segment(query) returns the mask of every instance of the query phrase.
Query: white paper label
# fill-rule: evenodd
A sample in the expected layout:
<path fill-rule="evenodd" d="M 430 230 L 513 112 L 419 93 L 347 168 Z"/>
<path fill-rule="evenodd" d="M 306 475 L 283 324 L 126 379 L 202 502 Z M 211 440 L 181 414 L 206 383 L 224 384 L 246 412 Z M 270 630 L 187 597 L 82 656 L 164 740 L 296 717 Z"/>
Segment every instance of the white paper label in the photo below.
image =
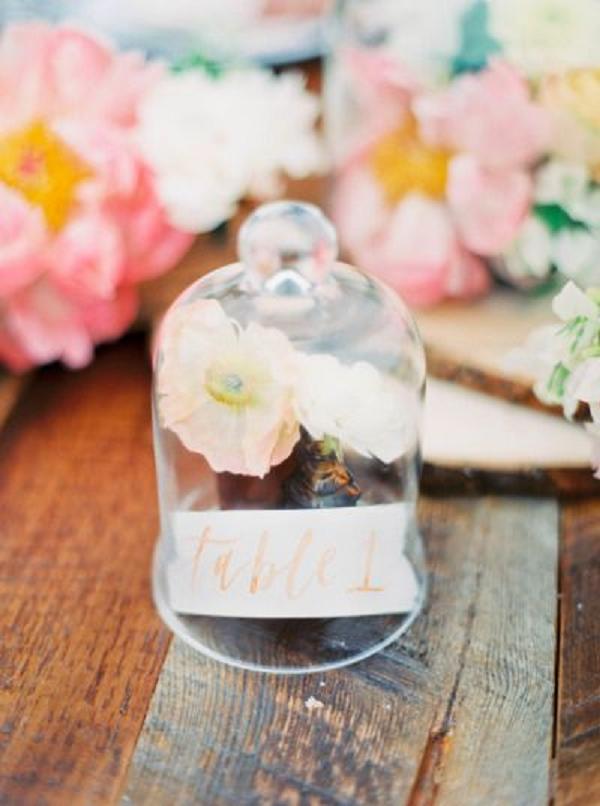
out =
<path fill-rule="evenodd" d="M 418 596 L 418 583 L 412 566 L 404 555 L 404 540 L 408 525 L 408 511 L 405 503 L 373 506 L 311 510 L 272 510 L 176 512 L 171 515 L 175 546 L 167 568 L 168 592 L 171 606 L 179 613 L 262 618 L 302 618 L 348 616 L 411 611 Z"/>

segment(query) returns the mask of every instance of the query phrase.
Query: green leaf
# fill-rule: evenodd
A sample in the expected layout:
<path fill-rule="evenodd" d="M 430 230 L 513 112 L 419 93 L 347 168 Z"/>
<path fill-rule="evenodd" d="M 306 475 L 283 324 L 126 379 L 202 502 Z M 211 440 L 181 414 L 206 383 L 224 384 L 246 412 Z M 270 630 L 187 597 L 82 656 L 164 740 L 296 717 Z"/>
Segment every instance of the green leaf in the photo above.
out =
<path fill-rule="evenodd" d="M 581 352 L 580 356 L 581 360 L 586 360 L 590 358 L 596 358 L 600 357 L 600 344 L 595 344 L 597 345 L 592 345 Z"/>
<path fill-rule="evenodd" d="M 490 34 L 488 26 L 489 9 L 486 0 L 477 0 L 463 15 L 461 21 L 461 35 L 459 52 L 453 61 L 451 69 L 452 75 L 456 76 L 463 73 L 479 71 L 486 67 L 491 56 L 501 52 L 501 46 Z"/>
<path fill-rule="evenodd" d="M 564 229 L 587 229 L 584 224 L 573 219 L 564 208 L 557 204 L 540 204 L 533 207 L 534 214 L 545 224 L 552 234 L 554 234 Z"/>
<path fill-rule="evenodd" d="M 210 58 L 198 52 L 192 52 L 183 57 L 171 65 L 172 72 L 179 73 L 191 70 L 199 70 L 204 72 L 210 77 L 216 79 L 220 77 L 226 72 L 227 68 L 224 63 Z"/>
<path fill-rule="evenodd" d="M 570 375 L 570 370 L 561 363 L 560 363 L 555 366 L 547 385 L 548 392 L 558 400 L 562 400 L 564 396 L 566 382 Z"/>

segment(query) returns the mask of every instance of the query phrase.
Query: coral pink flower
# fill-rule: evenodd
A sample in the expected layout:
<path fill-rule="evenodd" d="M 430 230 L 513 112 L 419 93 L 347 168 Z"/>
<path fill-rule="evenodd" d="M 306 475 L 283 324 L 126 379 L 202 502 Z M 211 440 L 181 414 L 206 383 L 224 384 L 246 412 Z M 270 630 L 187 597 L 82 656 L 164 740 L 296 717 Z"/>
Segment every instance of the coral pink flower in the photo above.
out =
<path fill-rule="evenodd" d="M 486 70 L 459 78 L 446 89 L 418 99 L 413 106 L 419 120 L 424 138 L 431 143 L 448 147 L 455 151 L 470 153 L 478 158 L 481 164 L 492 167 L 509 167 L 524 166 L 539 157 L 548 144 L 551 133 L 551 124 L 546 110 L 538 104 L 532 102 L 526 82 L 513 67 L 499 60 L 494 60 Z"/>
<path fill-rule="evenodd" d="M 105 44 L 75 29 L 31 23 L 8 27 L 0 40 L 0 312 L 0 357 L 17 371 L 58 358 L 70 366 L 82 366 L 91 359 L 94 343 L 119 336 L 134 319 L 138 305 L 134 285 L 169 269 L 189 247 L 192 237 L 171 227 L 155 193 L 152 173 L 135 148 L 133 131 L 142 99 L 162 75 L 163 67 L 148 66 L 138 54 L 118 54 Z"/>
<path fill-rule="evenodd" d="M 117 338 L 130 323 L 137 309 L 137 297 L 134 289 L 125 287 L 117 291 L 114 296 L 106 300 L 91 296 L 71 297 L 68 291 L 44 278 L 28 288 L 19 292 L 11 298 L 11 303 L 0 320 L 0 359 L 17 371 L 23 371 L 34 365 L 60 360 L 73 369 L 85 366 L 92 359 L 94 343 Z"/>
<path fill-rule="evenodd" d="M 32 207 L 18 194 L 4 186 L 0 185 L 0 287 L 7 293 L 11 293 L 26 285 L 44 270 L 40 258 L 40 251 L 46 240 L 46 225 L 41 211 Z"/>
<path fill-rule="evenodd" d="M 468 249 L 477 254 L 487 256 L 498 254 L 508 247 L 517 234 L 528 212 L 532 194 L 532 179 L 525 171 L 517 169 L 500 170 L 482 167 L 471 155 L 461 155 L 453 159 L 449 166 L 447 198 L 461 240 Z"/>

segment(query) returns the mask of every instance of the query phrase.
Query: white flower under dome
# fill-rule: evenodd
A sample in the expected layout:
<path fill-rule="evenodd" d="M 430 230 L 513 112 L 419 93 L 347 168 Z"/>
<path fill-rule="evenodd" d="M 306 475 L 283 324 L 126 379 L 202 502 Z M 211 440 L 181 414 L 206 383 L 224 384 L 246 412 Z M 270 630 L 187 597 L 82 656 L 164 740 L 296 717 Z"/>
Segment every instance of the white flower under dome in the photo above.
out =
<path fill-rule="evenodd" d="M 323 168 L 323 150 L 314 128 L 319 112 L 317 99 L 305 91 L 302 77 L 294 74 L 276 76 L 265 70 L 251 68 L 232 70 L 215 79 L 198 70 L 166 77 L 147 98 L 142 108 L 137 136 L 142 150 L 156 171 L 158 192 L 172 222 L 178 228 L 191 232 L 210 231 L 233 215 L 240 200 L 247 196 L 266 198 L 276 195 L 281 189 L 282 177 L 302 178 Z"/>
<path fill-rule="evenodd" d="M 373 456 L 385 463 L 392 463 L 410 450 L 410 424 L 414 421 L 411 398 L 399 382 L 383 375 L 372 365 L 363 361 L 347 366 L 330 354 L 302 355 L 299 360 L 296 400 L 298 418 L 313 439 L 320 440 L 330 436 L 337 439 L 345 446 L 364 456 Z"/>

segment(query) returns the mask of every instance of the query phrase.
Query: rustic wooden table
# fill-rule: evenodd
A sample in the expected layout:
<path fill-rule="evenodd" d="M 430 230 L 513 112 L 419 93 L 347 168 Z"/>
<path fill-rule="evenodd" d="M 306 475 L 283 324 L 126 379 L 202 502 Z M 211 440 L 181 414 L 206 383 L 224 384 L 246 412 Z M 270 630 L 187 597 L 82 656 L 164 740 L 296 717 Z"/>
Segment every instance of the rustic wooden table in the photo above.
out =
<path fill-rule="evenodd" d="M 150 559 L 157 528 L 149 407 L 149 372 L 143 337 L 134 336 L 100 351 L 95 365 L 78 374 L 50 366 L 26 381 L 4 379 L 0 386 L 0 590 L 1 594 L 0 735 L 0 804 L 366 804 L 524 804 L 599 804 L 600 792 L 600 500 L 586 499 L 560 505 L 556 500 L 480 497 L 423 499 L 420 518 L 429 553 L 431 588 L 427 610 L 400 644 L 357 666 L 323 675 L 286 678 L 239 672 L 200 657 L 169 635 L 153 610 L 149 586 Z M 321 710 L 306 708 L 311 695 L 323 703 Z"/>

